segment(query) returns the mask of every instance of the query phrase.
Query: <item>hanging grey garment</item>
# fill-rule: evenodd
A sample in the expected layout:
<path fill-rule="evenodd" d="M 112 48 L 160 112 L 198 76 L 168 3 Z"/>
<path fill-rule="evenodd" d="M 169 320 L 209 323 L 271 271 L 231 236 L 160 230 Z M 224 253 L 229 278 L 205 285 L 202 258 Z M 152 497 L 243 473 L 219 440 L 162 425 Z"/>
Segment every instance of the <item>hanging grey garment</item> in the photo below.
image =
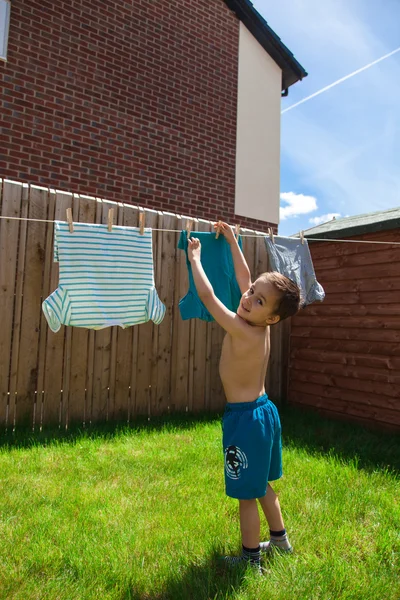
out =
<path fill-rule="evenodd" d="M 271 269 L 284 275 L 297 284 L 301 291 L 302 300 L 301 307 L 303 308 L 315 301 L 323 301 L 325 297 L 325 293 L 323 288 L 316 279 L 315 273 L 307 241 L 305 238 L 303 245 L 298 238 L 293 238 L 274 236 L 274 243 L 266 235 L 265 240 L 266 246 L 269 257 Z"/>

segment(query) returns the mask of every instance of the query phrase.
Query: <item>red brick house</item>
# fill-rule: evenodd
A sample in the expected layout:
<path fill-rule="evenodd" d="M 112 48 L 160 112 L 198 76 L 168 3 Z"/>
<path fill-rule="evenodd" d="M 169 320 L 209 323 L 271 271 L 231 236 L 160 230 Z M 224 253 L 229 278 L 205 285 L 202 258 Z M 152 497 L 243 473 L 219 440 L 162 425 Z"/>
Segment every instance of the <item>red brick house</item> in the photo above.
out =
<path fill-rule="evenodd" d="M 1 126 L 0 177 L 16 180 L 208 219 L 224 218 L 232 223 L 239 214 L 243 225 L 259 228 L 267 223 L 277 224 L 279 209 L 279 153 L 281 94 L 286 95 L 289 87 L 308 75 L 248 0 L 169 0 L 110 1 L 84 0 L 76 4 L 65 0 L 12 0 L 8 15 L 9 0 L 0 0 L 0 32 Z"/>

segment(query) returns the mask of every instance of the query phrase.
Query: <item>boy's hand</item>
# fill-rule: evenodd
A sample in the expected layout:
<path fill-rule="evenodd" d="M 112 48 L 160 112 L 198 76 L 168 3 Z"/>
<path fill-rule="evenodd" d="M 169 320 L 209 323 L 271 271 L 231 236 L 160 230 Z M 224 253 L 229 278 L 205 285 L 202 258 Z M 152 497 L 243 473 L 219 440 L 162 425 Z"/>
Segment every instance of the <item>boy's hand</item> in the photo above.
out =
<path fill-rule="evenodd" d="M 230 244 L 235 241 L 235 237 L 232 229 L 227 223 L 220 221 L 216 222 L 218 223 L 214 223 L 214 228 L 216 231 L 218 227 L 221 234 L 222 233 L 229 244 Z"/>
<path fill-rule="evenodd" d="M 195 260 L 200 260 L 201 254 L 201 244 L 199 239 L 190 237 L 189 239 L 188 237 L 188 256 L 189 260 L 191 263 Z"/>

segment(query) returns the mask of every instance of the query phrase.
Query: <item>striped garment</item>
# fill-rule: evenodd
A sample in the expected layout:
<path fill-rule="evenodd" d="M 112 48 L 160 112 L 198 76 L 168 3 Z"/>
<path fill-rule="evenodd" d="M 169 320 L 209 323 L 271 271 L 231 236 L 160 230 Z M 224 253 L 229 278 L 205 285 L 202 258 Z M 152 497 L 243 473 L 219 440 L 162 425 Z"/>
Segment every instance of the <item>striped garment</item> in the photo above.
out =
<path fill-rule="evenodd" d="M 166 310 L 156 292 L 154 278 L 151 229 L 145 229 L 142 236 L 138 228 L 113 226 L 111 233 L 104 224 L 74 223 L 74 231 L 70 234 L 68 223 L 56 221 L 54 233 L 54 261 L 59 263 L 59 287 L 41 304 L 51 331 L 57 332 L 62 324 L 71 326 L 98 329 L 116 325 L 124 328 L 151 320 L 158 325 L 163 320 Z"/>

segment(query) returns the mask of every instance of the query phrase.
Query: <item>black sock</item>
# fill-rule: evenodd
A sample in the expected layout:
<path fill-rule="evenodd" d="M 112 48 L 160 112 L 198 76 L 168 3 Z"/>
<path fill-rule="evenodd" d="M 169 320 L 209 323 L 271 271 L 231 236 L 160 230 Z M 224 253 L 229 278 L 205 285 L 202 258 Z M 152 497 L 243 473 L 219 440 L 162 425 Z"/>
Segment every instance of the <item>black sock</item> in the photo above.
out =
<path fill-rule="evenodd" d="M 260 562 L 260 546 L 259 546 L 255 548 L 248 548 L 243 545 L 242 546 L 242 550 L 244 558 L 246 558 L 250 563 L 255 564 L 259 564 Z"/>
<path fill-rule="evenodd" d="M 285 535 L 286 533 L 286 529 L 284 529 L 280 531 L 274 531 L 270 530 L 270 536 L 275 538 L 276 537 L 281 537 Z"/>

